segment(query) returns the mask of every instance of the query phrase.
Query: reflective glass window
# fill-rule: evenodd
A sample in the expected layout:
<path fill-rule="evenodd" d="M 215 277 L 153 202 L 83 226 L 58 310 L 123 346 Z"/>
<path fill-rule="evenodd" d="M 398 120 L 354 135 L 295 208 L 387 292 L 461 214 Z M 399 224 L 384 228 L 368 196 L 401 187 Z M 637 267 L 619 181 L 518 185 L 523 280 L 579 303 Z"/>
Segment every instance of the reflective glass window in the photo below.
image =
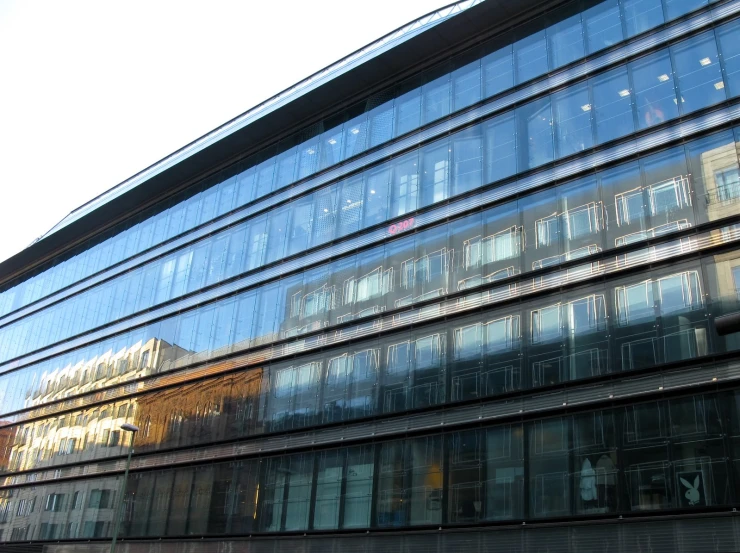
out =
<path fill-rule="evenodd" d="M 582 151 L 593 146 L 593 135 L 591 123 L 592 105 L 587 85 L 580 85 L 553 95 L 552 100 L 556 142 L 556 158 L 564 157 Z"/>
<path fill-rule="evenodd" d="M 453 98 L 453 112 L 478 102 L 481 98 L 481 64 L 480 60 L 476 60 L 454 70 L 452 74 Z"/>
<path fill-rule="evenodd" d="M 395 116 L 394 118 L 396 127 L 395 136 L 399 136 L 419 127 L 421 119 L 421 88 L 414 86 L 411 90 L 397 97 L 395 101 Z"/>
<path fill-rule="evenodd" d="M 674 19 L 697 9 L 708 4 L 709 0 L 664 0 L 666 16 L 668 20 Z"/>
<path fill-rule="evenodd" d="M 676 45 L 672 48 L 673 58 L 680 95 L 680 103 L 681 113 L 688 113 L 719 102 L 726 98 L 714 34 L 707 33 Z"/>
<path fill-rule="evenodd" d="M 514 86 L 514 76 L 512 46 L 508 46 L 493 52 L 482 59 L 483 81 L 484 93 L 485 97 L 491 97 Z"/>
<path fill-rule="evenodd" d="M 481 125 L 476 125 L 470 129 L 452 136 L 451 140 L 452 156 L 452 194 L 454 195 L 478 188 L 482 185 L 482 163 L 483 153 L 482 146 Z"/>
<path fill-rule="evenodd" d="M 394 101 L 390 93 L 381 93 L 370 98 L 367 103 L 368 107 L 369 130 L 368 135 L 368 147 L 372 148 L 393 138 L 394 108 Z"/>
<path fill-rule="evenodd" d="M 634 118 L 632 108 L 632 94 L 626 68 L 618 68 L 589 80 L 592 88 L 593 103 L 592 107 L 597 143 L 603 143 L 634 132 Z"/>
<path fill-rule="evenodd" d="M 438 119 L 447 115 L 450 111 L 450 94 L 451 76 L 449 72 L 449 67 L 445 64 L 434 72 L 444 71 L 443 75 L 432 80 L 422 86 L 422 125 Z"/>
<path fill-rule="evenodd" d="M 517 173 L 517 126 L 515 114 L 505 114 L 483 123 L 485 146 L 485 157 L 484 180 L 488 183 L 503 179 Z"/>
<path fill-rule="evenodd" d="M 717 37 L 722 54 L 725 84 L 728 88 L 728 96 L 734 97 L 740 94 L 740 28 L 735 24 L 729 24 L 718 28 L 716 32 Z"/>
<path fill-rule="evenodd" d="M 583 12 L 582 16 L 585 29 L 586 47 L 586 52 L 590 54 L 611 46 L 623 40 L 622 17 L 618 1 L 616 0 L 607 0 L 590 8 Z"/>
<path fill-rule="evenodd" d="M 653 126 L 674 118 L 678 116 L 678 109 L 671 64 L 668 53 L 656 53 L 644 59 L 633 62 L 630 66 L 634 87 L 634 100 L 636 105 L 638 117 L 638 125 L 640 129 Z"/>
<path fill-rule="evenodd" d="M 549 97 L 526 104 L 517 109 L 517 122 L 519 142 L 522 146 L 519 152 L 519 170 L 524 170 L 536 167 L 553 160 L 553 141 L 552 130 L 553 122 Z"/>
<path fill-rule="evenodd" d="M 624 18 L 628 37 L 634 36 L 661 25 L 664 21 L 663 7 L 660 0 L 621 0 L 621 4 L 624 12 Z"/>
<path fill-rule="evenodd" d="M 553 25 L 547 29 L 548 45 L 548 49 L 551 59 L 550 65 L 552 70 L 572 62 L 584 56 L 584 46 L 583 31 L 580 14 L 568 18 Z"/>
<path fill-rule="evenodd" d="M 517 83 L 522 83 L 529 80 L 546 73 L 548 70 L 547 43 L 545 31 L 541 31 L 518 41 L 513 45 L 516 70 L 516 79 Z"/>

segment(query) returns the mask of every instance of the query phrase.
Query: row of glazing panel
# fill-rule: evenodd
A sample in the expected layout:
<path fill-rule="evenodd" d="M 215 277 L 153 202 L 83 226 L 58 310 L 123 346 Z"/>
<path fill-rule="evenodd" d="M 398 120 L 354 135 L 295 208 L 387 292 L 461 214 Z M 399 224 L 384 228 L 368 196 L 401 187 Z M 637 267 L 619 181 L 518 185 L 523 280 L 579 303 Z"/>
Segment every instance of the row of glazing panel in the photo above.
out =
<path fill-rule="evenodd" d="M 79 371 L 75 392 L 52 385 L 69 367 L 96 366 L 104 356 L 132 348 L 143 336 L 160 338 L 178 347 L 168 362 L 181 364 L 241 350 L 374 315 L 532 271 L 735 216 L 740 204 L 739 130 L 721 132 L 539 192 L 449 222 L 292 275 L 282 279 L 162 320 L 148 326 L 0 376 L 0 393 L 4 413 L 111 384 L 93 377 L 93 370 Z M 193 278 L 199 281 L 229 266 L 229 244 L 236 244 L 241 253 L 245 231 L 237 226 L 234 232 L 182 253 L 177 263 L 170 260 L 167 290 L 187 291 Z M 77 311 L 64 310 L 53 321 L 59 329 L 69 328 L 76 320 L 110 315 L 114 310 L 133 309 L 139 299 L 157 297 L 160 272 L 156 264 L 151 274 L 141 270 L 122 280 L 122 293 L 110 294 L 105 302 L 91 294 Z M 693 249 L 692 238 L 686 238 L 685 251 Z M 150 369 L 162 370 L 164 359 Z"/>
<path fill-rule="evenodd" d="M 534 22 L 526 28 L 488 42 L 476 49 L 433 68 L 425 73 L 371 98 L 349 110 L 304 130 L 278 145 L 274 151 L 262 152 L 219 177 L 197 185 L 202 191 L 190 190 L 167 206 L 162 205 L 144 214 L 138 223 L 126 222 L 107 239 L 91 241 L 80 253 L 0 293 L 0 315 L 22 307 L 162 242 L 297 181 L 440 118 L 574 61 L 627 39 L 708 4 L 707 0 L 608 0 L 599 4 L 575 2 Z"/>
<path fill-rule="evenodd" d="M 740 23 L 734 22 L 666 49 L 456 133 L 242 223 L 0 329 L 0 362 L 12 359 L 248 271 L 447 199 L 525 170 L 584 150 L 601 143 L 727 99 L 727 91 L 740 93 Z M 666 232 L 681 226 L 670 214 L 692 204 L 690 174 L 698 175 L 703 168 L 700 160 L 691 169 L 650 179 L 645 185 L 657 187 L 647 193 L 642 210 L 649 207 L 653 215 L 652 227 L 634 228 L 635 232 Z M 622 233 L 624 244 L 647 236 L 624 232 L 624 227 L 636 222 L 623 209 L 637 209 L 633 204 L 642 193 L 626 199 L 614 194 L 603 203 L 571 200 L 557 208 L 561 218 L 570 216 L 591 228 L 571 231 L 571 237 L 604 229 L 611 223 L 614 231 Z M 543 242 L 559 244 L 560 238 L 547 238 L 535 225 L 551 225 L 532 221 L 522 228 L 530 237 L 523 257 L 536 256 L 543 263 L 553 262 L 555 255 L 571 255 L 572 246 L 543 256 Z M 700 191 L 700 195 L 735 191 L 737 172 L 730 170 L 713 191 Z M 720 67 L 718 45 L 734 49 L 726 76 Z M 674 185 L 665 183 L 673 177 Z"/>
<path fill-rule="evenodd" d="M 469 524 L 487 521 L 536 520 L 624 513 L 656 513 L 677 509 L 689 511 L 736 504 L 739 498 L 740 417 L 738 392 L 721 392 L 641 403 L 628 406 L 452 432 L 438 431 L 425 436 L 343 448 L 133 474 L 126 484 L 122 533 L 125 537 L 245 534 L 260 532 L 409 527 L 445 524 Z M 120 476 L 0 490 L 0 527 L 5 541 L 109 537 Z"/>
<path fill-rule="evenodd" d="M 93 390 L 101 386 L 225 354 L 341 324 L 463 290 L 471 290 L 488 283 L 615 248 L 737 215 L 740 202 L 740 170 L 735 133 L 725 131 L 622 165 L 470 215 L 304 271 L 288 277 L 159 321 L 0 376 L 0 393 L 4 413 Z M 167 357 L 141 371 L 120 370 L 97 377 L 95 367 L 141 345 L 154 337 L 177 346 Z M 155 278 L 130 280 L 153 294 Z M 74 388 L 59 384 L 61 377 L 76 372 Z M 74 316 L 93 313 L 100 304 L 91 300 L 87 309 Z M 686 252 L 694 249 L 693 236 L 681 242 Z M 70 323 L 60 316 L 55 323 L 60 326 Z M 115 306 L 120 306 L 127 296 L 119 297 Z"/>
<path fill-rule="evenodd" d="M 140 426 L 136 450 L 142 452 L 196 445 L 305 428 L 497 396 L 509 393 L 695 359 L 740 348 L 739 336 L 719 337 L 714 330 L 714 317 L 740 308 L 740 252 L 736 251 L 677 264 L 507 306 L 483 310 L 474 314 L 302 356 L 143 394 L 44 418 L 44 411 L 5 417 L 5 421 L 19 423 L 0 429 L 6 441 L 0 448 L 0 472 L 15 472 L 91 461 L 126 453 L 119 426 L 126 421 Z M 33 402 L 52 394 L 79 393 L 84 379 L 111 384 L 129 377 L 154 372 L 157 365 L 185 350 L 160 336 L 142 336 L 134 348 L 102 352 L 94 364 L 68 366 L 42 389 L 31 388 Z M 244 302 L 227 305 L 229 318 L 238 326 Z M 180 326 L 193 331 L 186 319 Z M 23 422 L 29 415 L 40 418 Z M 219 327 L 228 334 L 235 330 Z"/>

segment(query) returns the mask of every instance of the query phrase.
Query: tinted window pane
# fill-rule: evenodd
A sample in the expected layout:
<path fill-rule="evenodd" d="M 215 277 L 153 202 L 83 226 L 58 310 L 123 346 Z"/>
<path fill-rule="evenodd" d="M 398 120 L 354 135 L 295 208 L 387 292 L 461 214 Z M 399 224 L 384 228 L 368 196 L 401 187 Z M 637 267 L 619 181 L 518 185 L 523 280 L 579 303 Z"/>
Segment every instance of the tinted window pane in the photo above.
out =
<path fill-rule="evenodd" d="M 453 87 L 453 110 L 458 110 L 480 101 L 481 97 L 481 63 L 479 59 L 454 71 L 452 75 Z"/>
<path fill-rule="evenodd" d="M 587 85 L 581 85 L 553 95 L 553 113 L 555 125 L 556 143 L 556 158 L 564 157 L 591 147 L 593 143 L 591 124 L 592 105 L 589 98 Z"/>
<path fill-rule="evenodd" d="M 490 97 L 512 87 L 514 83 L 514 79 L 512 50 L 512 46 L 508 46 L 502 49 L 485 56 L 482 61 L 485 97 Z"/>
<path fill-rule="evenodd" d="M 485 182 L 488 183 L 505 178 L 514 174 L 517 169 L 516 116 L 513 114 L 498 117 L 484 124 L 485 142 Z"/>
<path fill-rule="evenodd" d="M 582 16 L 585 28 L 586 38 L 586 52 L 590 54 L 613 45 L 623 40 L 623 36 L 621 16 L 617 0 L 608 0 L 585 11 Z"/>
<path fill-rule="evenodd" d="M 593 108 L 597 143 L 602 143 L 634 132 L 634 121 L 631 102 L 631 94 L 628 76 L 626 68 L 620 68 L 599 76 L 591 80 L 593 100 Z"/>
<path fill-rule="evenodd" d="M 627 31 L 627 37 L 634 36 L 657 26 L 664 22 L 663 9 L 660 0 L 623 0 L 622 3 Z"/>
<path fill-rule="evenodd" d="M 717 34 L 723 58 L 723 62 L 725 73 L 725 84 L 728 88 L 730 97 L 737 96 L 740 92 L 740 27 L 736 23 L 732 23 L 719 28 Z"/>
<path fill-rule="evenodd" d="M 681 96 L 680 104 L 682 113 L 687 113 L 716 103 L 725 99 L 724 83 L 722 77 L 715 40 L 713 33 L 708 33 L 681 43 L 673 47 L 673 56 L 679 91 Z"/>
<path fill-rule="evenodd" d="M 521 106 L 517 111 L 517 121 L 519 140 L 522 147 L 519 153 L 520 165 L 520 170 L 536 167 L 553 160 L 552 119 L 549 97 Z"/>
<path fill-rule="evenodd" d="M 547 43 L 544 30 L 521 40 L 514 44 L 514 56 L 517 74 L 517 83 L 521 83 L 529 80 L 546 73 L 548 71 L 547 48 Z"/>
<path fill-rule="evenodd" d="M 667 53 L 660 53 L 630 64 L 635 91 L 635 99 L 638 116 L 638 124 L 641 129 L 656 125 L 679 116 L 673 78 L 673 74 L 669 57 Z"/>
<path fill-rule="evenodd" d="M 558 68 L 584 56 L 584 52 L 583 35 L 580 15 L 576 15 L 558 23 L 547 29 L 548 47 L 551 58 L 551 68 Z"/>

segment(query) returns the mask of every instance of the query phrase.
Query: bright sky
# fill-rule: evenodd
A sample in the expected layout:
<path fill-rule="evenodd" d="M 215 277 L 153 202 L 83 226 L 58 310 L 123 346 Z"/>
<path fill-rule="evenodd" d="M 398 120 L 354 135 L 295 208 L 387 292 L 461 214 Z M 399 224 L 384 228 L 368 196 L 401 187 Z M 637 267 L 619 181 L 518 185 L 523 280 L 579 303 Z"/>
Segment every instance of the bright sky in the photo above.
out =
<path fill-rule="evenodd" d="M 0 261 L 20 251 L 75 208 L 216 127 L 311 74 L 402 25 L 453 0 L 281 0 L 270 1 L 109 0 L 0 0 Z"/>

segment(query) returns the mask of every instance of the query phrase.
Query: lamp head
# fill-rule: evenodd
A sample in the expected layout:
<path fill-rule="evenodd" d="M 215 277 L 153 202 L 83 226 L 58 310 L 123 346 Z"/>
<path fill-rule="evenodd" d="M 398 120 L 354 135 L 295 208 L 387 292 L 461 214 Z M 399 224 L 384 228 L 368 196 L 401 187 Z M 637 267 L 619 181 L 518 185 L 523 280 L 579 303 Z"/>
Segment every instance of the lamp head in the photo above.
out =
<path fill-rule="evenodd" d="M 123 423 L 120 427 L 122 430 L 130 432 L 135 433 L 139 431 L 138 427 L 132 424 L 127 423 Z"/>

